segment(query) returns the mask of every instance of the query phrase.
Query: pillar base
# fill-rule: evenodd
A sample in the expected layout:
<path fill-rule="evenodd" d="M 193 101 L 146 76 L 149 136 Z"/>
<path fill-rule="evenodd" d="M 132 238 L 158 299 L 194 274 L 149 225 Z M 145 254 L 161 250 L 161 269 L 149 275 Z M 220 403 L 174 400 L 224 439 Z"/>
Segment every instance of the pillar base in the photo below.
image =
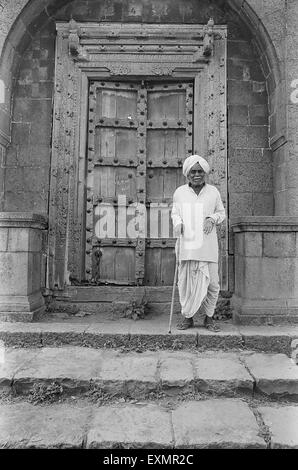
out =
<path fill-rule="evenodd" d="M 233 321 L 235 324 L 248 325 L 277 325 L 293 323 L 298 324 L 298 299 L 295 307 L 294 305 L 291 306 L 287 305 L 286 302 L 273 301 L 251 300 L 239 298 L 234 294 L 231 300 L 231 306 L 233 313 Z"/>
<path fill-rule="evenodd" d="M 243 217 L 236 220 L 231 224 L 234 234 L 235 287 L 235 292 L 231 301 L 234 322 L 239 324 L 253 324 L 262 325 L 293 323 L 298 323 L 298 301 L 297 292 L 298 258 L 298 217 L 258 216 L 260 217 Z"/>
<path fill-rule="evenodd" d="M 42 264 L 42 255 L 45 251 L 44 246 L 44 240 L 45 230 L 47 225 L 45 217 L 38 214 L 28 213 L 0 213 L 0 321 L 14 321 L 27 322 L 32 321 L 41 316 L 45 311 L 45 302 L 40 290 L 42 286 L 41 281 L 44 276 Z"/>
<path fill-rule="evenodd" d="M 35 321 L 41 318 L 41 317 L 45 312 L 45 306 L 43 306 L 39 308 L 30 312 L 21 312 L 17 311 L 13 312 L 12 311 L 6 312 L 0 312 L 0 322 L 30 322 Z"/>
<path fill-rule="evenodd" d="M 9 296 L 0 296 L 0 321 L 27 322 L 35 320 L 39 318 L 44 314 L 45 310 L 45 304 L 44 299 L 40 292 L 39 292 L 26 296 L 17 296 L 13 295 Z"/>

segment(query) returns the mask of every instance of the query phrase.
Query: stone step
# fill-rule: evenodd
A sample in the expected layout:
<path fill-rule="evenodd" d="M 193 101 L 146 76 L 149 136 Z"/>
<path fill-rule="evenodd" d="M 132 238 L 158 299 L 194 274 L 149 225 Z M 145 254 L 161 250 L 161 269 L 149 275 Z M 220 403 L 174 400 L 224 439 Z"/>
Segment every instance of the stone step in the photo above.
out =
<path fill-rule="evenodd" d="M 142 448 L 146 449 L 169 448 L 197 449 L 202 448 L 298 448 L 298 406 L 286 406 L 251 408 L 242 399 L 210 399 L 198 401 L 187 401 L 171 409 L 155 404 L 138 403 L 134 404 L 118 404 L 107 406 L 56 404 L 38 406 L 26 402 L 0 405 L 0 448 L 100 448 L 104 449 L 125 448 Z"/>
<path fill-rule="evenodd" d="M 139 353 L 133 352 L 128 353 L 110 349 L 101 349 L 68 346 L 59 348 L 51 347 L 28 349 L 5 348 L 0 366 L 0 390 L 17 394 L 34 394 L 39 386 L 41 393 L 46 393 L 46 387 L 53 390 L 58 387 L 58 396 L 65 395 L 85 394 L 91 391 L 100 391 L 114 397 L 147 398 L 157 393 L 168 396 L 192 392 L 217 395 L 232 396 L 240 392 L 252 397 L 259 393 L 273 397 L 290 397 L 294 400 L 298 400 L 298 366 L 284 354 L 257 353 L 245 351 L 236 353 L 217 351 L 194 352 L 178 351 L 160 351 Z"/>
<path fill-rule="evenodd" d="M 199 326 L 183 331 L 177 329 L 174 320 L 171 334 L 168 333 L 168 316 L 161 316 L 156 318 L 136 321 L 125 319 L 101 322 L 89 323 L 82 319 L 76 319 L 79 321 L 51 322 L 19 323 L 10 323 L 4 322 L 0 323 L 0 340 L 5 346 L 28 347 L 75 345 L 97 348 L 123 348 L 144 351 L 150 349 L 196 349 L 200 350 L 215 349 L 227 350 L 232 349 L 244 349 L 267 352 L 284 353 L 290 356 L 292 351 L 292 346 L 298 338 L 298 326 L 271 326 L 263 327 L 236 326 L 229 322 L 218 322 L 222 330 L 218 333 L 211 332 Z"/>

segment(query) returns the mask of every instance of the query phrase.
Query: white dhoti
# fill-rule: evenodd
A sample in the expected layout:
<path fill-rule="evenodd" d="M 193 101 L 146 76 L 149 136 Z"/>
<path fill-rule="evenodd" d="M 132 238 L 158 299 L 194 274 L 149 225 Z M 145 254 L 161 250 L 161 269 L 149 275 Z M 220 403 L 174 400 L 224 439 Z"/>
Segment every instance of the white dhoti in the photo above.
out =
<path fill-rule="evenodd" d="M 181 307 L 181 312 L 184 317 L 189 318 L 193 317 L 198 310 L 203 314 L 211 317 L 213 316 L 220 288 L 219 284 L 218 269 L 218 264 L 216 263 L 193 260 L 188 260 L 186 261 L 181 261 L 178 270 L 178 288 Z"/>

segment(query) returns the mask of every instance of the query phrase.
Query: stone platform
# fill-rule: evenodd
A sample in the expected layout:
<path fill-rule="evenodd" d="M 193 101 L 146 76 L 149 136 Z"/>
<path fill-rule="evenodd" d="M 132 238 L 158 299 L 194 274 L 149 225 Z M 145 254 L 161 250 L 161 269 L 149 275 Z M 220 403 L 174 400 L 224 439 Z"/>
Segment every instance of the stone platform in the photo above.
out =
<path fill-rule="evenodd" d="M 259 393 L 266 396 L 285 397 L 298 401 L 298 366 L 284 354 L 255 353 L 247 351 L 240 352 L 204 351 L 206 352 L 174 351 L 162 350 L 139 353 L 108 349 L 100 349 L 65 346 L 59 348 L 51 347 L 23 349 L 5 348 L 0 366 L 0 390 L 9 391 L 16 395 L 32 393 L 37 386 L 49 386 L 54 383 L 60 388 L 60 395 L 77 395 L 95 389 L 117 397 L 148 398 L 152 392 L 160 393 L 164 396 L 175 396 L 190 392 L 195 393 L 210 393 L 217 396 L 234 396 L 237 392 L 252 398 Z"/>
<path fill-rule="evenodd" d="M 128 349 L 144 351 L 148 349 L 196 349 L 200 350 L 219 349 L 223 350 L 244 349 L 291 355 L 293 343 L 298 339 L 298 326 L 291 325 L 285 326 L 263 326 L 255 327 L 234 325 L 229 321 L 218 323 L 222 330 L 218 333 L 210 332 L 198 324 L 193 328 L 182 331 L 176 328 L 176 315 L 174 319 L 170 335 L 168 331 L 168 316 L 162 315 L 148 319 L 136 321 L 128 319 L 103 319 L 93 322 L 91 318 L 75 318 L 65 321 L 52 321 L 50 316 L 41 321 L 33 323 L 12 323 L 6 322 L 0 323 L 0 339 L 6 346 L 25 347 L 33 347 L 71 345 L 99 348 L 105 348 L 122 347 Z"/>

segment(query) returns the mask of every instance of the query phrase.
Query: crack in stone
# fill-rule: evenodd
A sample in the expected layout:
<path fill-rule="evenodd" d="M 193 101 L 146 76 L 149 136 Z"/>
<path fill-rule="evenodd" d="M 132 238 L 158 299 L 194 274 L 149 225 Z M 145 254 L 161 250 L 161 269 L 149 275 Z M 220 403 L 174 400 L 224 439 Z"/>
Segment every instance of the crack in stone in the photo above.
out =
<path fill-rule="evenodd" d="M 255 405 L 248 404 L 248 405 L 255 417 L 258 425 L 259 427 L 259 436 L 263 438 L 265 440 L 268 449 L 271 449 L 272 442 L 271 441 L 272 435 L 269 428 L 265 423 L 263 419 L 261 414 Z"/>

